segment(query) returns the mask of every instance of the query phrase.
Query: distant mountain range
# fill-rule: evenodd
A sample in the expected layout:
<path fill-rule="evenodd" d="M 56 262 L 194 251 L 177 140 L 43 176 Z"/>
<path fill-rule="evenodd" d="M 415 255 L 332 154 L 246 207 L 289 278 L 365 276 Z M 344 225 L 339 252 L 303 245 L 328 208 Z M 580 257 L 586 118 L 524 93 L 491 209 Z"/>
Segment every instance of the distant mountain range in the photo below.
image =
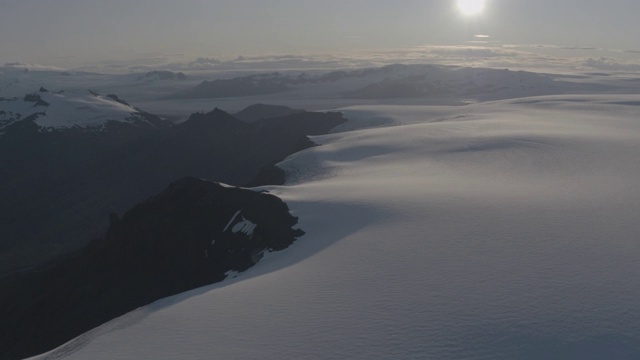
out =
<path fill-rule="evenodd" d="M 95 94 L 69 96 L 42 91 L 17 99 L 0 101 L 0 109 L 6 115 L 0 142 L 0 274 L 31 267 L 79 248 L 91 240 L 102 236 L 108 225 L 108 214 L 121 213 L 158 192 L 175 180 L 189 176 L 236 185 L 259 185 L 284 181 L 284 174 L 272 165 L 293 153 L 314 145 L 306 136 L 322 134 L 346 121 L 340 113 L 281 112 L 282 108 L 269 112 L 269 107 L 263 108 L 269 119 L 244 122 L 221 110 L 193 114 L 184 123 L 174 125 L 132 107 L 115 95 L 102 96 Z M 273 114 L 287 115 L 273 118 Z"/>
<path fill-rule="evenodd" d="M 138 76 L 137 80 L 141 81 L 150 82 L 160 81 L 175 80 L 181 80 L 179 81 L 187 80 L 187 76 L 183 72 L 161 71 L 151 71 L 139 76 Z"/>
<path fill-rule="evenodd" d="M 547 94 L 561 92 L 568 88 L 577 89 L 576 84 L 557 81 L 551 76 L 532 72 L 430 65 L 390 65 L 378 68 L 331 72 L 320 75 L 301 74 L 295 75 L 277 73 L 248 75 L 229 79 L 219 79 L 203 82 L 194 88 L 176 94 L 171 98 L 182 98 L 187 99 L 244 97 L 288 92 L 294 96 L 296 93 L 313 94 L 315 98 L 328 96 L 355 99 L 435 98 L 452 97 L 482 99 L 501 99 L 541 93 Z"/>

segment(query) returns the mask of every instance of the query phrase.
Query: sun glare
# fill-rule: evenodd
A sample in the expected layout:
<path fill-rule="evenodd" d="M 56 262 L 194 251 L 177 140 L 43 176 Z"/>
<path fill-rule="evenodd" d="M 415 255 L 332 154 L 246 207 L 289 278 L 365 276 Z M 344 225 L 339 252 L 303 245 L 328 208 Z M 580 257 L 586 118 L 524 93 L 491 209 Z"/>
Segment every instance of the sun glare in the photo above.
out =
<path fill-rule="evenodd" d="M 484 10 L 486 1 L 484 0 L 457 0 L 457 6 L 461 13 L 467 16 L 472 16 L 480 14 Z"/>

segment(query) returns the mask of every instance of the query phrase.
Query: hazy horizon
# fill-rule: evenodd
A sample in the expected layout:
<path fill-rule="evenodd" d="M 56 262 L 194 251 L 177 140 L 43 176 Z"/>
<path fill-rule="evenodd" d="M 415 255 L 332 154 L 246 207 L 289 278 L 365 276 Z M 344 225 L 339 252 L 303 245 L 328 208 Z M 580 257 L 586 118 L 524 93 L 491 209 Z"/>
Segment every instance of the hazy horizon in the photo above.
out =
<path fill-rule="evenodd" d="M 549 0 L 0 0 L 0 320 L 0 360 L 227 359 L 309 359 L 640 360 L 640 241 L 640 161 L 640 0 Z"/>
<path fill-rule="evenodd" d="M 284 0 L 268 1 L 249 0 L 215 1 L 190 0 L 178 2 L 166 0 L 103 1 L 56 0 L 1 0 L 0 5 L 0 64 L 15 62 L 72 68 L 91 67 L 146 66 L 194 62 L 199 58 L 229 61 L 242 56 L 260 60 L 282 55 L 316 61 L 350 61 L 365 65 L 399 61 L 404 59 L 438 63 L 474 63 L 480 60 L 502 58 L 490 66 L 508 65 L 508 58 L 519 57 L 514 66 L 526 62 L 551 62 L 561 59 L 577 64 L 590 60 L 598 61 L 604 66 L 616 66 L 636 70 L 640 61 L 640 52 L 634 35 L 640 30 L 636 17 L 640 10 L 640 3 L 627 0 L 616 1 L 618 6 L 596 1 L 566 1 L 559 3 L 544 0 L 535 2 L 521 1 L 489 0 L 483 13 L 470 16 L 459 11 L 454 0 L 406 1 L 392 3 L 379 0 L 326 1 L 320 2 Z M 456 51 L 454 58 L 447 57 Z"/>

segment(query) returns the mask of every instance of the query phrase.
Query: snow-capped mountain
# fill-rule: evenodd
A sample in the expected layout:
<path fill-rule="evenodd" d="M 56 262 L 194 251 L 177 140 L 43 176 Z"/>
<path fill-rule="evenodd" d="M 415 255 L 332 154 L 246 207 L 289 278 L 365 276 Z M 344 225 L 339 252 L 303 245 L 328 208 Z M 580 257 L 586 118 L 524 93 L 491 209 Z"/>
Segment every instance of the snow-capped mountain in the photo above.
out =
<path fill-rule="evenodd" d="M 104 74 L 76 70 L 62 69 L 24 65 L 24 67 L 8 66 L 0 66 L 0 97 L 11 99 L 15 97 L 22 98 L 26 93 L 30 93 L 42 87 L 52 91 L 57 92 L 63 89 L 65 95 L 84 96 L 88 94 L 87 88 L 101 94 L 117 94 L 136 106 L 141 99 L 150 99 L 159 98 L 194 86 L 203 81 L 204 77 L 197 75 L 188 75 L 179 72 L 157 71 L 151 71 L 143 73 L 119 74 Z M 149 111 L 155 113 L 154 109 L 143 108 Z"/>
<path fill-rule="evenodd" d="M 97 128 L 61 127 L 51 130 L 36 125 L 36 121 L 26 118 L 5 127 L 5 133 L 0 136 L 0 256 L 0 274 L 40 264 L 44 261 L 71 251 L 102 235 L 107 225 L 107 215 L 112 212 L 121 213 L 165 188 L 170 183 L 188 175 L 238 186 L 249 184 L 260 185 L 284 182 L 284 174 L 272 165 L 293 153 L 314 145 L 306 136 L 323 134 L 346 121 L 338 112 L 320 113 L 304 112 L 246 123 L 219 109 L 210 112 L 193 114 L 185 122 L 171 126 L 151 126 L 146 122 L 107 120 L 106 125 Z M 92 101 L 106 102 L 117 109 L 131 109 L 122 100 L 89 95 Z M 34 96 L 32 107 L 38 100 L 49 101 L 51 96 Z M 52 103 L 46 108 L 62 104 Z M 126 116 L 125 111 L 116 113 Z"/>
<path fill-rule="evenodd" d="M 82 94 L 74 93 L 67 93 L 63 91 L 53 93 L 42 87 L 37 92 L 29 93 L 20 98 L 0 98 L 0 135 L 4 132 L 6 128 L 19 121 L 33 122 L 42 131 L 51 131 L 74 128 L 82 128 L 90 130 L 101 130 L 109 122 L 119 122 L 133 124 L 140 126 L 159 126 L 161 122 L 158 118 L 134 108 L 116 95 L 112 94 L 102 96 L 90 90 Z"/>
<path fill-rule="evenodd" d="M 164 299 L 105 324 L 36 359 L 212 359 L 444 359 L 637 359 L 640 355 L 640 299 L 639 266 L 640 163 L 636 157 L 640 152 L 640 98 L 636 95 L 565 95 L 527 98 L 457 107 L 411 106 L 360 106 L 341 109 L 347 117 L 361 121 L 384 119 L 386 126 L 313 137 L 319 145 L 292 156 L 280 164 L 290 179 L 285 186 L 263 188 L 285 200 L 307 234 L 286 250 L 265 256 L 255 267 L 222 283 Z"/>

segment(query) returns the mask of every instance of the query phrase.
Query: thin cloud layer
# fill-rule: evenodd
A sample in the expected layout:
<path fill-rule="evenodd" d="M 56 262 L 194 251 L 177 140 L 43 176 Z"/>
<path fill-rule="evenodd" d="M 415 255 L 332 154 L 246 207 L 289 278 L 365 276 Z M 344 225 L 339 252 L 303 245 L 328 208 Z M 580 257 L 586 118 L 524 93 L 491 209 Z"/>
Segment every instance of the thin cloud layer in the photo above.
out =
<path fill-rule="evenodd" d="M 633 72 L 640 71 L 640 51 L 607 49 L 578 46 L 562 46 L 539 44 L 502 44 L 483 37 L 475 37 L 487 41 L 471 41 L 464 45 L 427 45 L 371 51 L 356 51 L 331 54 L 278 54 L 258 56 L 211 57 L 207 56 L 192 58 L 185 54 L 150 54 L 135 60 L 100 61 L 74 70 L 78 70 L 111 73 L 125 73 L 161 70 L 188 72 L 278 71 L 300 71 L 323 70 L 375 67 L 393 64 L 430 64 L 498 68 L 507 68 L 517 70 L 550 71 L 578 71 L 594 69 L 600 70 Z M 24 68 L 36 70 L 63 70 L 58 67 L 15 62 L 6 64 L 5 67 Z"/>

